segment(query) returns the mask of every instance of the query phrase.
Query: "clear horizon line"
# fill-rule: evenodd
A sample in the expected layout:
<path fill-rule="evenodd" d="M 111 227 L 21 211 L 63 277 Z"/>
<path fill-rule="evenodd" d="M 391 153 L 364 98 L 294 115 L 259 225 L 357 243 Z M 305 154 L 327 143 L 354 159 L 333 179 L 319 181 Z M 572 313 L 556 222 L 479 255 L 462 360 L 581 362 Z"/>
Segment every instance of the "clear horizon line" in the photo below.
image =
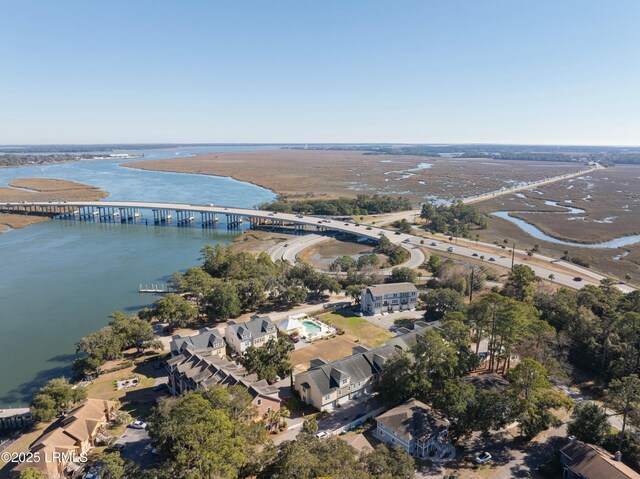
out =
<path fill-rule="evenodd" d="M 620 148 L 640 148 L 640 144 L 632 144 L 574 143 L 537 143 L 483 142 L 298 142 L 206 142 L 144 141 L 128 142 L 119 142 L 55 143 L 6 143 L 0 144 L 0 148 L 6 148 L 56 146 L 108 146 L 119 145 L 124 146 L 128 145 L 137 146 L 141 145 L 204 146 L 212 145 L 217 146 L 245 146 L 272 145 L 276 146 L 299 145 L 339 145 L 351 146 L 366 145 L 401 146 L 477 146 L 533 146 L 556 147 L 597 147 Z"/>

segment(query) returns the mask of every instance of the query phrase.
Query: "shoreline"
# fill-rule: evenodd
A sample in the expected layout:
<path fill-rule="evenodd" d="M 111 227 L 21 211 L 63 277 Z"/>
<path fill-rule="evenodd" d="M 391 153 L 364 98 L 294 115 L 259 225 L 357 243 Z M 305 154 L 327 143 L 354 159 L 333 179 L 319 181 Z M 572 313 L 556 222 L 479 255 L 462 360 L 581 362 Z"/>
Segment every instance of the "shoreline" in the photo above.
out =
<path fill-rule="evenodd" d="M 604 244 L 625 238 L 634 237 L 640 235 L 640 231 L 634 232 L 620 236 L 606 237 L 599 241 L 582 241 L 560 236 L 547 230 L 542 226 L 537 225 L 520 216 L 515 215 L 519 213 L 529 214 L 542 213 L 559 213 L 550 211 L 496 211 L 489 214 L 494 215 L 498 213 L 504 213 L 511 218 L 519 220 L 542 232 L 545 235 L 555 240 L 563 242 L 564 243 L 555 243 L 560 246 L 587 247 L 597 249 L 613 249 L 622 248 L 640 243 L 640 239 L 634 242 L 618 246 L 613 246 L 609 247 L 603 246 L 599 247 L 594 245 Z M 514 225 L 533 238 L 541 241 L 554 242 L 548 240 L 537 238 L 527 231 L 522 229 L 514 222 L 497 215 L 496 217 L 509 221 Z"/>
<path fill-rule="evenodd" d="M 38 201 L 49 201 L 98 200 L 108 197 L 109 193 L 91 185 L 67 180 L 43 178 L 20 178 L 9 182 L 8 186 L 0 186 L 0 202 Z M 50 217 L 7 213 L 0 213 L 0 234 L 16 229 L 21 229 L 34 224 L 50 221 Z"/>

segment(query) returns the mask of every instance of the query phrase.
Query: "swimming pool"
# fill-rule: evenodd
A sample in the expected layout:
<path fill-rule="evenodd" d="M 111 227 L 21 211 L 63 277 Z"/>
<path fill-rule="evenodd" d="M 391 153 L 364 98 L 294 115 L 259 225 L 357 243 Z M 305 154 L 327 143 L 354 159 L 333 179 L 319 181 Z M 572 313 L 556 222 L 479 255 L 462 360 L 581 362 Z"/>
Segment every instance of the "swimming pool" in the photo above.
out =
<path fill-rule="evenodd" d="M 318 325 L 315 323 L 311 321 L 303 321 L 302 323 L 304 326 L 307 333 L 307 335 L 314 335 L 318 334 L 322 332 L 322 328 Z"/>

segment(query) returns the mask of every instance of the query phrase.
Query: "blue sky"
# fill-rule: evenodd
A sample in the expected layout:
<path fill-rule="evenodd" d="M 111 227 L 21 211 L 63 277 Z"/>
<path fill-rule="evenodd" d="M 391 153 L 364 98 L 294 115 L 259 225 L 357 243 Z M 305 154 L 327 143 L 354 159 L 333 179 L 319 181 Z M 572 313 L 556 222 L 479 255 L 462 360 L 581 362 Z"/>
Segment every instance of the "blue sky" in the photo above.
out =
<path fill-rule="evenodd" d="M 442 143 L 455 142 L 640 145 L 640 1 L 542 0 L 524 2 L 509 0 L 378 1 L 374 0 L 216 1 L 108 0 L 56 1 L 4 0 L 0 3 L 0 143 L 193 142 L 390 142 Z"/>

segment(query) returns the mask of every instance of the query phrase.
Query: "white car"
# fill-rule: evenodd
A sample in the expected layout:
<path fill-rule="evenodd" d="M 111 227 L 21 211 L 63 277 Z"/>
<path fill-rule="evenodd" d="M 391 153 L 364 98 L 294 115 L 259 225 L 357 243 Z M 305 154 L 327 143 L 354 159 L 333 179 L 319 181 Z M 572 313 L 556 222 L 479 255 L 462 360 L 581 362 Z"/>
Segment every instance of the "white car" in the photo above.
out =
<path fill-rule="evenodd" d="M 474 462 L 478 464 L 485 464 L 489 462 L 492 458 L 491 454 L 487 452 L 484 452 L 474 458 Z"/>
<path fill-rule="evenodd" d="M 130 426 L 131 428 L 136 429 L 146 429 L 147 427 L 147 423 L 143 421 L 138 419 L 138 420 L 133 421 Z"/>
<path fill-rule="evenodd" d="M 318 438 L 324 438 L 328 436 L 328 433 L 325 431 L 321 431 L 317 433 L 314 435 Z"/>

